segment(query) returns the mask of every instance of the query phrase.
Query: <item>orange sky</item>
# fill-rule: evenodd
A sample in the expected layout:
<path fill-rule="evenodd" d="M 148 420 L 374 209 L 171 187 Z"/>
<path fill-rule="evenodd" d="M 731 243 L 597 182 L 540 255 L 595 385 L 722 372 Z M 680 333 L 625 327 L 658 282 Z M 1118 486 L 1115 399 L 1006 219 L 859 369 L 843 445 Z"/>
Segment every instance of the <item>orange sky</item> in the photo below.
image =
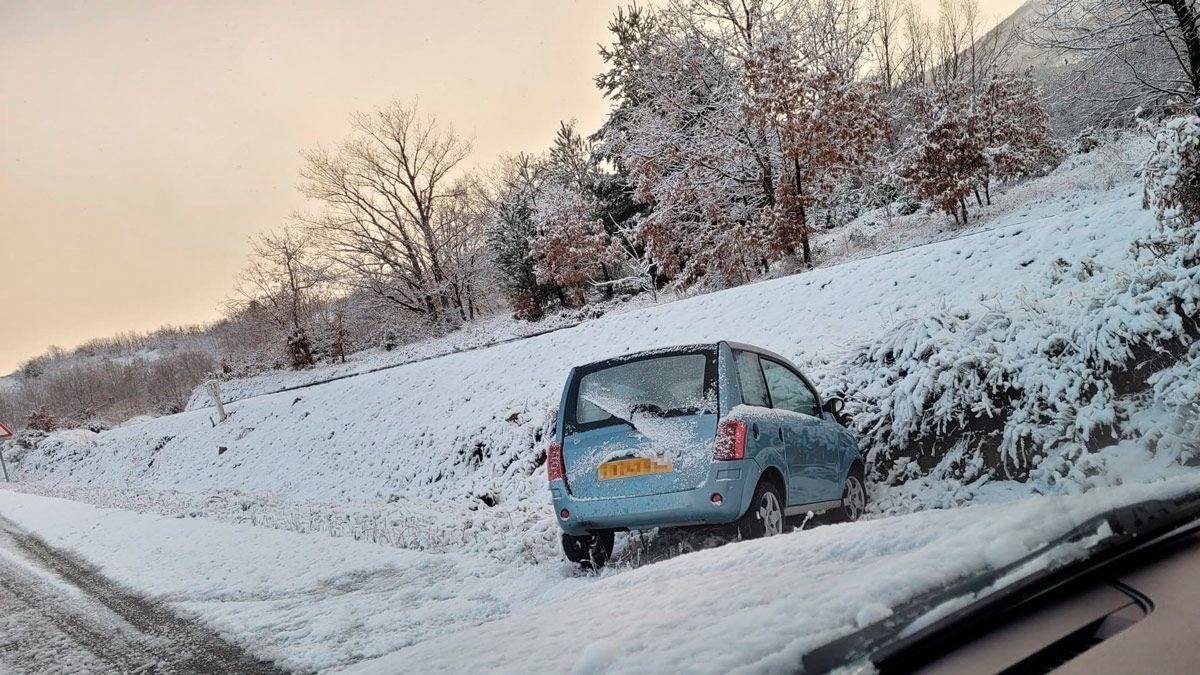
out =
<path fill-rule="evenodd" d="M 500 153 L 542 150 L 550 143 L 559 120 L 577 118 L 585 131 L 598 127 L 608 107 L 590 81 L 601 68 L 595 44 L 607 40 L 606 23 L 615 8 L 628 0 L 535 0 L 409 2 L 405 0 L 202 2 L 0 0 L 0 314 L 0 374 L 53 344 L 68 347 L 94 336 L 214 319 L 244 261 L 250 234 L 280 225 L 304 202 L 295 189 L 301 148 L 335 143 L 346 134 L 351 113 L 375 109 L 392 98 L 419 99 L 422 108 L 475 137 L 474 165 L 487 165 Z M 986 13 L 1000 17 L 1018 6 L 1019 0 L 985 1 Z"/>

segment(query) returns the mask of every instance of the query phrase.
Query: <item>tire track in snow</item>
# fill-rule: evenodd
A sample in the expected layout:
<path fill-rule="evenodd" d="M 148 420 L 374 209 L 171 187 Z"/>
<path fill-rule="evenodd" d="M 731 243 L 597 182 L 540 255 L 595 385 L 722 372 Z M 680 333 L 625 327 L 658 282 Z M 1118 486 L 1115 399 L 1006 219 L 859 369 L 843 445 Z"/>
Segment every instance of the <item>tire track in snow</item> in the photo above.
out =
<path fill-rule="evenodd" d="M 238 673 L 270 675 L 284 672 L 273 665 L 250 656 L 202 626 L 180 618 L 162 606 L 129 594 L 82 562 L 56 550 L 0 518 L 0 671 L 20 673 Z"/>

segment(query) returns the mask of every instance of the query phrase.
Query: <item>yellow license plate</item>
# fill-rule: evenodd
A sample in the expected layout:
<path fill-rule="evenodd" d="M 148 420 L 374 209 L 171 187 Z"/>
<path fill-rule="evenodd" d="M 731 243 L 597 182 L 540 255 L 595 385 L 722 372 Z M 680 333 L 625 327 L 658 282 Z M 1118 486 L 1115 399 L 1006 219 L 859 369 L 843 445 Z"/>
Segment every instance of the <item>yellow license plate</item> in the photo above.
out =
<path fill-rule="evenodd" d="M 633 458 L 607 462 L 599 465 L 598 472 L 599 480 L 607 480 L 644 475 L 670 472 L 674 469 L 671 459 Z"/>

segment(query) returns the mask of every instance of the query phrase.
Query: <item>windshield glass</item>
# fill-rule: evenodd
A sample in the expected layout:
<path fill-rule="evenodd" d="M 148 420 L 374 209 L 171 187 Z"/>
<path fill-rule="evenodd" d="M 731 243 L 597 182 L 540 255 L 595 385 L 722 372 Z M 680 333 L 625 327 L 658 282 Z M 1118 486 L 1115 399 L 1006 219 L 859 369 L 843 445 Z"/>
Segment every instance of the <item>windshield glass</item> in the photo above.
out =
<path fill-rule="evenodd" d="M 589 371 L 580 378 L 573 408 L 576 425 L 598 426 L 623 421 L 628 422 L 639 416 L 663 417 L 714 412 L 715 385 L 709 367 L 710 356 L 704 353 L 658 355 Z"/>
<path fill-rule="evenodd" d="M 1200 0 L 0 0 L 0 674 L 162 672 L 699 674 L 817 672 L 896 649 L 1046 575 L 1103 554 L 1111 535 L 1154 530 L 1171 510 L 1118 527 L 1110 518 L 1132 505 L 1200 494 Z M 1200 590 L 1188 622 L 1200 634 Z"/>

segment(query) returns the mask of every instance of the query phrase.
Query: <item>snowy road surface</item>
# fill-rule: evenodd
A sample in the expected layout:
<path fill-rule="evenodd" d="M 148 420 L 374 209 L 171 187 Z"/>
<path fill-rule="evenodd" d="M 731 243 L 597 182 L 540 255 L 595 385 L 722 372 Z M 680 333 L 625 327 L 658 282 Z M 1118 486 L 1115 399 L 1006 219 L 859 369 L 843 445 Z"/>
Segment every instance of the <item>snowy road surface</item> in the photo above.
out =
<path fill-rule="evenodd" d="M 202 622 L 255 655 L 296 670 L 390 675 L 403 672 L 438 673 L 776 673 L 793 672 L 803 653 L 890 615 L 894 609 L 952 581 L 1004 568 L 1020 560 L 1028 571 L 1079 551 L 1081 543 L 1042 548 L 1086 520 L 1115 507 L 1148 499 L 1163 499 L 1200 490 L 1200 476 L 1194 473 L 1154 483 L 1098 488 L 1081 495 L 1037 497 L 829 526 L 706 550 L 639 567 L 617 566 L 597 576 L 582 575 L 562 562 L 501 566 L 485 559 L 456 554 L 432 554 L 196 518 L 167 518 L 0 490 L 0 515 L 51 544 L 98 565 L 107 576 Z"/>
<path fill-rule="evenodd" d="M 50 548 L 0 518 L 0 673 L 272 673 L 283 672 L 242 652 L 203 627 L 177 617 L 164 608 L 129 595 L 85 565 Z"/>

